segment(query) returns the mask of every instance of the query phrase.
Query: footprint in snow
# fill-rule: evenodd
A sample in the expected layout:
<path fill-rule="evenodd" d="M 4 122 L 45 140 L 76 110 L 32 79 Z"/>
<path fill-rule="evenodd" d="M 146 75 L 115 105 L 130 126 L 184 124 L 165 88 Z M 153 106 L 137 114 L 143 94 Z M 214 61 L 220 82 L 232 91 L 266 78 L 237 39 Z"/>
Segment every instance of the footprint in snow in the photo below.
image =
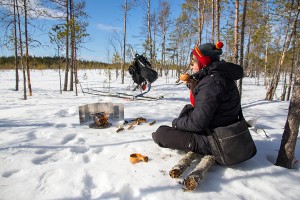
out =
<path fill-rule="evenodd" d="M 102 152 L 103 149 L 100 147 L 97 147 L 93 148 L 93 153 L 100 154 L 98 153 Z"/>
<path fill-rule="evenodd" d="M 5 178 L 7 178 L 16 173 L 20 171 L 21 170 L 8 170 L 10 171 L 3 172 L 1 176 Z"/>
<path fill-rule="evenodd" d="M 76 134 L 69 134 L 65 136 L 61 142 L 61 144 L 65 144 L 72 140 L 76 137 Z"/>
<path fill-rule="evenodd" d="M 83 153 L 81 154 L 85 153 L 91 149 L 89 147 L 81 146 L 73 146 L 75 147 L 71 147 L 70 151 L 73 153 Z"/>
<path fill-rule="evenodd" d="M 40 149 L 36 151 L 35 150 L 35 154 L 45 154 L 47 151 L 44 149 Z"/>
<path fill-rule="evenodd" d="M 63 128 L 67 126 L 67 125 L 63 123 L 61 123 L 53 125 L 56 127 L 54 128 Z"/>
<path fill-rule="evenodd" d="M 85 143 L 85 140 L 82 138 L 78 138 L 77 142 L 75 143 L 80 144 L 81 144 L 81 145 Z"/>
<path fill-rule="evenodd" d="M 84 163 L 89 163 L 90 161 L 90 160 L 89 156 L 85 155 L 84 154 L 82 158 Z"/>
<path fill-rule="evenodd" d="M 84 187 L 81 192 L 83 197 L 85 198 L 83 199 L 91 199 L 92 189 L 95 189 L 97 187 L 94 183 L 93 181 L 93 177 L 91 175 L 87 174 L 82 178 L 84 179 L 82 179 L 84 186 Z"/>
<path fill-rule="evenodd" d="M 43 156 L 32 159 L 31 163 L 32 161 L 32 163 L 37 165 L 46 163 L 47 160 L 53 156 L 51 155 L 46 155 L 44 156 Z"/>

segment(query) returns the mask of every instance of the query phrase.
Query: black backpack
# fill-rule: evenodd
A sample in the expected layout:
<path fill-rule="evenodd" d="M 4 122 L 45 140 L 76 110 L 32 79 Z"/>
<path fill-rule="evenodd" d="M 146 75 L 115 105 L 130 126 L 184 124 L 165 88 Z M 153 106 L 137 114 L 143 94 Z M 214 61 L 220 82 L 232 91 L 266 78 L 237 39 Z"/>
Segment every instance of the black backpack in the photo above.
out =
<path fill-rule="evenodd" d="M 137 84 L 140 85 L 145 82 L 149 83 L 153 83 L 158 77 L 158 73 L 154 70 L 152 69 L 151 65 L 148 60 L 144 56 L 137 54 L 135 54 L 135 56 L 133 64 L 129 66 L 129 72 L 132 77 L 133 81 Z"/>

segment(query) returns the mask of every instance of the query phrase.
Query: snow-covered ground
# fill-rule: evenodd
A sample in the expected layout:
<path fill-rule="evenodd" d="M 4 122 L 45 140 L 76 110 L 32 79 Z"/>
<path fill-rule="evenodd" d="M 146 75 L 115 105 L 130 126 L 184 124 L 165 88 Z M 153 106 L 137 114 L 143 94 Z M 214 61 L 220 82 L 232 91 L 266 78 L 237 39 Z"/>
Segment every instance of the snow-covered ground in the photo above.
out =
<path fill-rule="evenodd" d="M 83 199 L 117 199 L 126 200 L 143 199 L 147 200 L 168 199 L 188 200 L 197 199 L 271 199 L 300 199 L 300 178 L 299 163 L 295 164 L 295 169 L 291 170 L 279 167 L 274 165 L 278 152 L 288 110 L 289 102 L 269 101 L 264 100 L 266 91 L 264 86 L 255 86 L 254 79 L 244 78 L 242 105 L 245 118 L 257 118 L 256 127 L 257 133 L 250 129 L 258 150 L 257 155 L 250 160 L 238 165 L 226 168 L 216 165 L 209 171 L 197 189 L 193 192 L 183 192 L 180 183 L 183 179 L 193 168 L 199 160 L 195 160 L 180 179 L 172 179 L 168 174 L 169 170 L 178 162 L 184 152 L 160 148 L 152 140 L 151 134 L 161 125 L 171 125 L 172 119 L 176 117 L 184 105 L 189 102 L 187 88 L 183 85 L 175 85 L 175 78 L 170 78 L 166 84 L 166 77 L 159 78 L 153 85 L 150 96 L 164 96 L 164 99 L 157 101 L 126 101 L 120 98 L 86 95 L 79 91 L 78 97 L 74 92 L 65 92 L 60 95 L 58 72 L 53 70 L 31 71 L 33 96 L 23 101 L 23 87 L 21 78 L 19 92 L 14 91 L 15 82 L 13 70 L 9 71 L 0 71 L 0 200 Z M 148 122 L 156 120 L 156 124 L 149 126 L 147 122 L 136 126 L 131 130 L 126 130 L 116 133 L 117 127 L 115 123 L 107 129 L 90 129 L 87 124 L 79 125 L 78 106 L 102 102 L 123 103 L 125 109 L 124 113 L 126 120 L 142 117 L 146 118 Z M 108 87 L 107 74 L 98 70 L 79 71 L 79 80 L 96 83 L 99 87 Z M 130 92 L 131 78 L 126 76 L 125 84 L 120 84 L 120 78 L 116 82 L 114 74 L 110 86 L 112 91 Z M 131 153 L 140 153 L 149 157 L 149 161 L 133 164 L 128 161 Z M 300 156 L 299 141 L 296 150 L 296 159 Z"/>

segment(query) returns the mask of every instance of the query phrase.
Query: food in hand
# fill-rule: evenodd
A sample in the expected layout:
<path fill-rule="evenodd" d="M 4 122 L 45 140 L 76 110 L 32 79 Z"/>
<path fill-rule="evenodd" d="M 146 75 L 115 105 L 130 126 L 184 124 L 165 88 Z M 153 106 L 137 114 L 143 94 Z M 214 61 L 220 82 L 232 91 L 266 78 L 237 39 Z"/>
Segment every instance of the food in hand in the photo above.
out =
<path fill-rule="evenodd" d="M 188 74 L 184 74 L 180 75 L 180 80 L 183 81 L 189 81 L 190 79 L 190 75 Z"/>

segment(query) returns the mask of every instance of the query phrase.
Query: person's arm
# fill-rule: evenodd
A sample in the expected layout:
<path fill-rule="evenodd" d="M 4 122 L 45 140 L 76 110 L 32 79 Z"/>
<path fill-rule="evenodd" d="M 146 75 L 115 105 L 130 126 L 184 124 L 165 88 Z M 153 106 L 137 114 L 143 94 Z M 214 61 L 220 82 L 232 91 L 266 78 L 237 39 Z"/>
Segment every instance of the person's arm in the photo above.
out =
<path fill-rule="evenodd" d="M 203 83 L 199 83 L 202 85 L 197 86 L 199 93 L 195 97 L 195 107 L 189 116 L 174 119 L 172 123 L 172 127 L 186 131 L 195 132 L 195 133 L 204 131 L 209 125 L 218 107 L 220 99 L 222 98 L 222 93 L 224 90 L 218 80 L 211 80 Z"/>

